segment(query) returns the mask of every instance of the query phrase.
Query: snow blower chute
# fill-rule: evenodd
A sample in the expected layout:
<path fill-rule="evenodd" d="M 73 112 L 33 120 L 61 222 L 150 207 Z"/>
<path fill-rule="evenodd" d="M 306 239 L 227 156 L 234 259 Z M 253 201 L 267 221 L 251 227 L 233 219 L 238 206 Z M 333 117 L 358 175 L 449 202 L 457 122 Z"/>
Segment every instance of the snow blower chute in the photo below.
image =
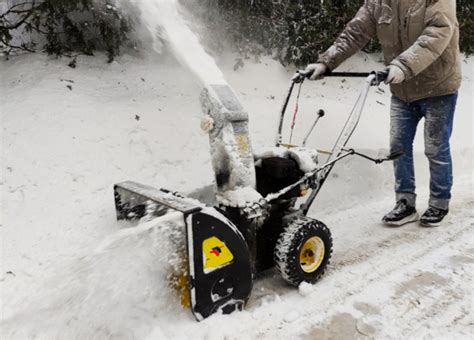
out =
<path fill-rule="evenodd" d="M 374 159 L 350 149 L 346 149 L 346 145 L 360 118 L 370 86 L 379 85 L 386 77 L 386 73 L 355 74 L 366 77 L 365 85 L 349 117 L 326 162 L 320 166 L 318 162 L 318 151 L 304 147 L 308 138 L 304 138 L 303 147 L 282 143 L 283 120 L 294 86 L 299 83 L 300 89 L 307 75 L 299 71 L 293 79 L 281 113 L 276 145 L 254 154 L 249 140 L 248 116 L 229 85 L 208 85 L 201 94 L 202 110 L 210 119 L 209 137 L 212 163 L 216 182 L 216 207 L 210 207 L 178 193 L 133 182 L 125 182 L 114 185 L 117 219 L 140 219 L 145 216 L 162 216 L 171 210 L 181 212 L 186 225 L 187 253 L 187 273 L 182 274 L 189 301 L 184 301 L 183 305 L 189 304 L 197 320 L 201 320 L 219 311 L 229 313 L 243 308 L 251 293 L 253 280 L 258 273 L 275 266 L 288 283 L 298 286 L 302 281 L 314 283 L 322 276 L 329 262 L 332 251 L 332 239 L 329 229 L 321 222 L 306 215 L 322 185 L 336 162 L 350 155 L 359 155 L 378 163 L 396 158 L 397 153 L 382 159 Z M 297 207 L 297 200 L 306 196 L 306 201 Z M 317 120 L 325 114 L 319 110 Z M 339 74 L 330 75 L 352 76 L 347 73 Z M 307 137 L 313 131 L 314 123 Z"/>

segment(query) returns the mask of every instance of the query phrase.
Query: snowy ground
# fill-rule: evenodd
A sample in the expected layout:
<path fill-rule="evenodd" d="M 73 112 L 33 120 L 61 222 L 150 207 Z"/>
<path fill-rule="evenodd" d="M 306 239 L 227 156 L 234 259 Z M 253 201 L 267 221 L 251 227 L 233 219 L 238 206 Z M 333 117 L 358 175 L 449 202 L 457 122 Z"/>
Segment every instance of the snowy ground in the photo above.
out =
<path fill-rule="evenodd" d="M 451 213 L 444 227 L 426 230 L 415 223 L 396 230 L 383 227 L 379 219 L 393 204 L 391 168 L 389 164 L 378 167 L 356 158 L 337 165 L 310 214 L 329 225 L 334 237 L 333 260 L 327 275 L 314 286 L 304 285 L 298 291 L 287 286 L 271 272 L 256 282 L 253 295 L 246 310 L 229 316 L 216 316 L 197 324 L 189 312 L 172 305 L 175 297 L 152 293 L 146 301 L 132 295 L 140 288 L 134 282 L 144 283 L 144 289 L 153 289 L 146 280 L 161 274 L 144 250 L 129 244 L 101 256 L 93 249 L 127 225 L 115 221 L 112 187 L 114 183 L 128 179 L 185 192 L 210 184 L 213 180 L 207 138 L 198 128 L 201 115 L 198 97 L 200 90 L 191 77 L 168 56 L 123 56 L 109 66 L 102 57 L 79 58 L 77 70 L 68 68 L 66 60 L 54 60 L 41 55 L 27 55 L 0 62 L 1 124 L 1 266 L 0 279 L 3 339 L 42 338 L 47 339 L 104 338 L 107 333 L 113 338 L 186 339 L 263 339 L 446 338 L 461 339 L 473 337 L 473 311 L 472 278 L 474 257 L 473 230 L 473 89 L 472 82 L 473 58 L 463 62 L 465 79 L 460 95 L 452 144 L 455 161 L 455 185 Z M 250 114 L 250 127 L 254 146 L 273 143 L 278 112 L 292 72 L 267 59 L 259 63 L 248 62 L 244 68 L 233 71 L 233 59 L 226 54 L 218 62 Z M 322 149 L 330 149 L 358 93 L 358 80 L 330 79 L 304 86 L 296 140 L 301 139 L 318 108 L 328 111 L 309 144 Z M 388 144 L 389 89 L 385 87 L 385 93 L 371 93 L 366 111 L 350 145 L 375 154 Z M 419 197 L 418 210 L 426 209 L 428 173 L 422 150 L 421 132 L 416 141 Z M 344 69 L 361 71 L 381 68 L 377 57 L 359 54 Z M 78 308 L 78 298 L 82 293 L 93 298 L 86 307 Z M 148 248 L 154 244 L 140 239 L 139 245 Z"/>

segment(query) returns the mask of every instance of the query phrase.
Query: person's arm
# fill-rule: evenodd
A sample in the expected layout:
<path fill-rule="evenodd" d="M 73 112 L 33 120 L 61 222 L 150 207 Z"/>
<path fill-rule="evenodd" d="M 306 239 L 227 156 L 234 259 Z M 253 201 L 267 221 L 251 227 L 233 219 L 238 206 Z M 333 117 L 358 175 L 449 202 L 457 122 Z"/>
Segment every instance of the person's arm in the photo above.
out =
<path fill-rule="evenodd" d="M 334 69 L 347 59 L 365 46 L 376 33 L 376 23 L 370 11 L 366 2 L 359 10 L 354 18 L 350 21 L 331 47 L 319 57 L 318 62 L 326 65 L 330 71 Z"/>
<path fill-rule="evenodd" d="M 432 0 L 430 5 L 427 6 L 425 17 L 425 28 L 414 44 L 390 63 L 403 70 L 406 79 L 410 79 L 420 73 L 434 62 L 444 51 L 448 45 L 455 31 L 457 22 L 456 15 L 456 4 L 455 0 Z"/>

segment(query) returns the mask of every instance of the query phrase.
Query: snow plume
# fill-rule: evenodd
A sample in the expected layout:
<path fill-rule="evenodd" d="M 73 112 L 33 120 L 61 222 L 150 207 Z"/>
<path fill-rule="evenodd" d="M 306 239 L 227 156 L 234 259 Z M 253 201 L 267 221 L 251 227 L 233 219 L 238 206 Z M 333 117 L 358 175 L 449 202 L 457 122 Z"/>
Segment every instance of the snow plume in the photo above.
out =
<path fill-rule="evenodd" d="M 189 26 L 181 14 L 177 0 L 132 0 L 131 4 L 139 8 L 141 24 L 145 26 L 153 38 L 153 47 L 158 53 L 162 53 L 163 41 L 172 51 L 175 56 L 181 64 L 189 69 L 199 80 L 203 85 L 212 84 L 226 84 L 223 74 L 217 66 L 213 58 L 205 51 L 196 35 Z"/>
<path fill-rule="evenodd" d="M 2 336 L 7 339 L 141 339 L 148 335 L 157 319 L 183 318 L 178 295 L 169 285 L 170 275 L 183 270 L 182 253 L 185 249 L 185 228 L 182 214 L 175 212 L 156 219 L 143 223 L 136 227 L 122 230 L 106 239 L 94 252 L 75 261 L 73 265 L 60 273 L 46 283 L 44 289 L 33 298 L 28 298 L 22 312 L 11 317 L 1 324 Z"/>

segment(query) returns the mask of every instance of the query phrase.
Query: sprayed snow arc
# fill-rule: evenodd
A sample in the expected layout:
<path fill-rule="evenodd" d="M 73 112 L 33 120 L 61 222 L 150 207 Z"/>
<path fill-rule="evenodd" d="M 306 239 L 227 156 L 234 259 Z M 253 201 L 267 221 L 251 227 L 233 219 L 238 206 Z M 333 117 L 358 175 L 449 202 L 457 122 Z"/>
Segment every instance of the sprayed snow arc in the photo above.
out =
<path fill-rule="evenodd" d="M 131 2 L 140 9 L 142 21 L 147 28 L 154 39 L 154 47 L 157 52 L 161 53 L 163 47 L 159 38 L 162 38 L 182 65 L 188 68 L 203 85 L 215 84 L 226 85 L 225 77 L 211 56 L 205 52 L 197 37 L 187 24 L 185 20 L 179 13 L 179 6 L 176 0 L 138 0 Z"/>
<path fill-rule="evenodd" d="M 182 213 L 172 213 L 131 228 L 124 229 L 108 237 L 91 253 L 77 259 L 48 280 L 38 293 L 23 302 L 24 311 L 9 318 L 2 325 L 2 331 L 6 339 L 137 339 L 144 338 L 152 329 L 154 316 L 181 315 L 180 300 L 170 286 L 173 276 L 183 272 L 185 247 L 184 222 Z"/>
<path fill-rule="evenodd" d="M 217 188 L 219 196 L 227 196 L 221 201 L 229 202 L 231 206 L 240 206 L 252 203 L 247 199 L 259 196 L 255 189 L 255 173 L 250 140 L 248 140 L 248 115 L 243 108 L 236 94 L 226 81 L 215 61 L 204 49 L 199 40 L 180 14 L 177 0 L 146 0 L 133 2 L 140 10 L 143 22 L 154 40 L 155 50 L 161 51 L 160 38 L 164 40 L 171 51 L 181 64 L 193 74 L 203 87 L 201 94 L 201 105 L 204 112 L 200 127 L 208 131 L 213 165 L 216 176 L 224 172 L 229 174 L 229 180 Z"/>

